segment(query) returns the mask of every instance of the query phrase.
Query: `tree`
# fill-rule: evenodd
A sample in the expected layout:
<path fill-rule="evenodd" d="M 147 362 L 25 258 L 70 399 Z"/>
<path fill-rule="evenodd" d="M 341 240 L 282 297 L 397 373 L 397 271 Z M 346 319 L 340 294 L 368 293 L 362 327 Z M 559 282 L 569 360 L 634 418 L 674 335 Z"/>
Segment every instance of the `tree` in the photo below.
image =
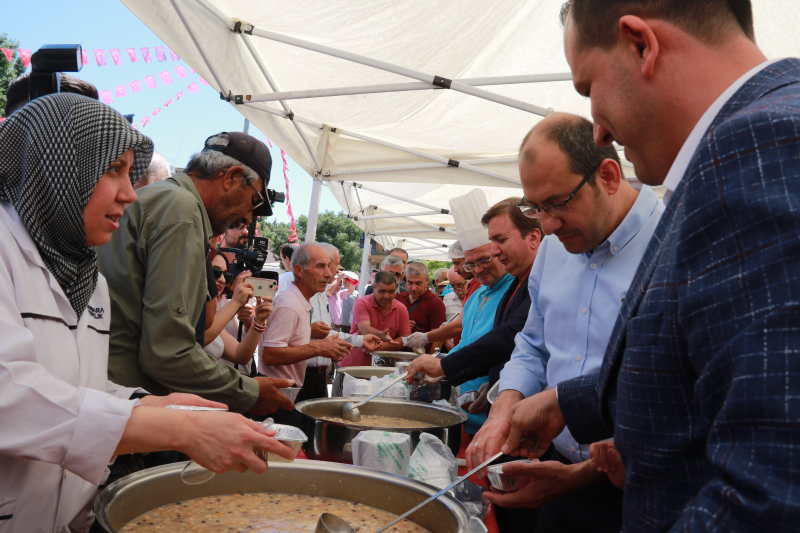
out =
<path fill-rule="evenodd" d="M 359 243 L 362 231 L 343 211 L 335 214 L 329 210 L 319 215 L 317 227 L 317 241 L 330 243 L 338 248 L 340 256 L 340 263 L 345 270 L 357 271 L 360 266 L 362 252 Z"/>
<path fill-rule="evenodd" d="M 360 266 L 361 256 L 361 249 L 358 244 L 362 233 L 358 227 L 344 212 L 334 213 L 329 211 L 319 214 L 317 228 L 317 241 L 330 243 L 338 248 L 340 255 L 340 264 L 347 270 L 357 271 Z M 289 242 L 290 228 L 289 223 L 274 221 L 270 222 L 263 218 L 258 221 L 259 235 L 271 239 L 271 251 L 278 257 L 280 246 Z M 304 242 L 308 223 L 308 216 L 302 215 L 296 221 L 296 229 L 298 237 L 300 243 Z"/>
<path fill-rule="evenodd" d="M 422 262 L 424 262 L 428 268 L 429 272 L 429 280 L 432 285 L 433 283 L 433 277 L 435 270 L 441 268 L 445 268 L 449 269 L 452 265 L 452 263 L 443 261 L 433 260 L 426 260 Z"/>
<path fill-rule="evenodd" d="M 0 54 L 0 112 L 4 113 L 6 102 L 6 93 L 11 82 L 25 72 L 25 68 L 20 57 L 17 53 L 16 58 L 9 63 L 4 54 Z M 14 50 L 18 50 L 20 44 L 15 40 L 11 39 L 6 33 L 0 33 L 0 48 L 10 48 Z"/>

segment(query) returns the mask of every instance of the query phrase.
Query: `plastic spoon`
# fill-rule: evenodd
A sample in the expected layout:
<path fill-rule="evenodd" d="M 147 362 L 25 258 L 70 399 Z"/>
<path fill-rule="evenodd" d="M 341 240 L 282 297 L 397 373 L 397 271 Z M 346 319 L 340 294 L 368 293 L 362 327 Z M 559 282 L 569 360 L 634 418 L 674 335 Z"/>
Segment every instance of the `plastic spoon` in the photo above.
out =
<path fill-rule="evenodd" d="M 361 416 L 358 407 L 362 406 L 395 384 L 406 378 L 409 373 L 405 372 L 390 382 L 367 399 L 359 402 L 347 402 L 343 408 L 342 413 L 342 418 L 349 421 L 357 422 L 361 420 Z"/>
<path fill-rule="evenodd" d="M 188 485 L 198 485 L 207 482 L 215 476 L 215 472 L 209 470 L 194 461 L 190 461 L 186 466 L 181 473 L 181 480 Z M 273 418 L 268 418 L 261 423 L 262 430 L 270 427 L 274 422 Z"/>

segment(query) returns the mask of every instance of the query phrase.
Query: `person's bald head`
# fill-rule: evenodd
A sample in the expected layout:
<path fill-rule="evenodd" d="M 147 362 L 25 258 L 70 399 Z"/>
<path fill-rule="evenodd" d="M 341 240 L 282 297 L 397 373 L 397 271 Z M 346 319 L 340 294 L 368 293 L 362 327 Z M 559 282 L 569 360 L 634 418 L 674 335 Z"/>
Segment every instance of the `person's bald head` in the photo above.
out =
<path fill-rule="evenodd" d="M 525 216 L 539 216 L 545 235 L 555 234 L 570 253 L 582 253 L 593 249 L 605 240 L 624 218 L 638 194 L 625 179 L 621 171 L 619 157 L 613 145 L 599 147 L 593 140 L 594 125 L 584 118 L 564 113 L 549 115 L 537 124 L 526 137 L 520 152 L 519 166 L 524 195 Z"/>

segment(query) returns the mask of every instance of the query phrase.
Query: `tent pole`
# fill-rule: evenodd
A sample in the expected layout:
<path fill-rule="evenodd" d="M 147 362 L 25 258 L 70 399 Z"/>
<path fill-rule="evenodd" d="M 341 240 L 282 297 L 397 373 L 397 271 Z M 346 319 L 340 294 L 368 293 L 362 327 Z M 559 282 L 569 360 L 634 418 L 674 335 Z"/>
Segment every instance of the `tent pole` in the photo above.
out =
<path fill-rule="evenodd" d="M 254 60 L 255 60 L 262 74 L 269 84 L 273 91 L 278 91 L 277 85 L 267 69 L 260 56 L 249 38 L 244 34 L 240 34 L 241 38 L 245 44 Z M 321 168 L 308 139 L 299 126 L 292 118 L 293 114 L 290 108 L 284 101 L 280 101 L 282 107 L 304 143 L 316 171 L 320 172 Z"/>
<path fill-rule="evenodd" d="M 404 216 L 400 218 L 404 218 L 410 221 L 430 228 L 436 230 L 441 231 L 455 235 L 457 235 L 456 231 L 448 229 L 442 226 L 436 225 L 421 221 L 417 220 L 410 216 Z"/>
<path fill-rule="evenodd" d="M 316 238 L 319 210 L 320 198 L 322 183 L 319 179 L 313 179 L 311 202 L 309 210 L 308 222 L 305 241 L 307 243 L 315 242 Z"/>
<path fill-rule="evenodd" d="M 545 108 L 500 95 L 486 90 L 472 87 L 455 80 L 451 80 L 403 67 L 379 60 L 316 43 L 255 27 L 251 30 L 252 35 L 293 46 L 327 55 L 422 81 L 432 85 L 444 86 L 455 91 L 467 94 L 534 114 L 546 117 L 549 111 Z"/>
<path fill-rule="evenodd" d="M 444 228 L 425 230 L 420 228 L 418 229 L 397 230 L 387 231 L 382 231 L 374 232 L 372 236 L 395 236 L 407 234 L 421 233 L 427 231 L 433 233 L 434 231 L 440 233 L 450 233 L 455 234 L 455 232 L 449 231 Z"/>
<path fill-rule="evenodd" d="M 519 179 L 512 178 L 458 161 L 451 160 L 447 158 L 424 152 L 370 136 L 344 129 L 338 128 L 337 130 L 340 134 L 367 141 L 432 160 L 442 163 L 449 166 L 457 166 L 463 169 L 486 175 L 492 177 L 520 186 Z"/>
<path fill-rule="evenodd" d="M 415 216 L 438 215 L 443 214 L 439 211 L 425 211 L 423 212 L 418 212 L 401 214 L 391 213 L 378 215 L 360 216 L 356 215 L 352 217 L 355 220 L 373 220 L 380 219 L 401 218 L 405 218 Z"/>
<path fill-rule="evenodd" d="M 208 58 L 196 35 L 194 28 L 190 22 L 183 7 L 180 0 L 169 0 L 175 9 L 177 14 L 187 31 L 195 47 L 201 55 L 205 65 L 210 71 L 218 87 L 222 94 L 227 94 L 227 90 L 220 77 L 217 73 L 211 62 Z"/>
<path fill-rule="evenodd" d="M 449 210 L 445 209 L 421 202 L 401 197 L 387 192 L 381 191 L 367 187 L 359 183 L 351 182 L 350 184 L 354 187 L 362 188 L 366 191 L 373 192 L 384 196 L 420 206 L 421 207 L 437 211 L 443 214 L 449 214 Z"/>
<path fill-rule="evenodd" d="M 446 163 L 424 163 L 420 164 L 415 164 L 381 167 L 340 170 L 326 170 L 322 172 L 323 176 L 328 177 L 343 175 L 367 173 L 377 173 L 404 170 L 418 170 L 440 168 L 448 166 Z M 518 157 L 508 157 L 506 158 L 484 159 L 459 161 L 462 164 L 472 165 L 491 164 L 517 163 Z"/>
<path fill-rule="evenodd" d="M 266 93 L 247 95 L 248 102 L 263 102 L 325 97 L 371 94 L 380 94 L 398 92 L 425 90 L 440 90 L 444 88 L 424 82 L 407 82 L 403 83 L 379 84 L 341 87 Z M 556 74 L 546 74 L 488 77 L 483 78 L 459 79 L 458 82 L 471 87 L 478 86 L 521 84 L 544 82 L 571 81 L 572 77 L 570 73 L 558 73 Z"/>
<path fill-rule="evenodd" d="M 371 249 L 371 235 L 364 231 L 364 244 L 362 256 L 361 269 L 359 288 L 359 296 L 363 296 L 369 280 L 370 272 L 369 256 Z"/>

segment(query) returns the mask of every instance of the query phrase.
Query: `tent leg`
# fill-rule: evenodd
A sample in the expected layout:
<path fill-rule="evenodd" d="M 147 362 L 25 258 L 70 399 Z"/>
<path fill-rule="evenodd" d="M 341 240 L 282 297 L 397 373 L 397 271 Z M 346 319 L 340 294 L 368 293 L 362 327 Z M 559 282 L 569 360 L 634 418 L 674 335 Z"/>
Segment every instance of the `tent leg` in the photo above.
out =
<path fill-rule="evenodd" d="M 314 179 L 313 184 L 311 198 L 311 202 L 309 210 L 308 224 L 306 234 L 305 242 L 308 243 L 315 242 L 316 238 L 319 209 L 322 183 L 319 179 Z"/>
<path fill-rule="evenodd" d="M 361 266 L 361 272 L 359 286 L 359 296 L 363 296 L 369 281 L 370 271 L 369 257 L 371 249 L 371 234 L 364 232 L 364 245 Z"/>

